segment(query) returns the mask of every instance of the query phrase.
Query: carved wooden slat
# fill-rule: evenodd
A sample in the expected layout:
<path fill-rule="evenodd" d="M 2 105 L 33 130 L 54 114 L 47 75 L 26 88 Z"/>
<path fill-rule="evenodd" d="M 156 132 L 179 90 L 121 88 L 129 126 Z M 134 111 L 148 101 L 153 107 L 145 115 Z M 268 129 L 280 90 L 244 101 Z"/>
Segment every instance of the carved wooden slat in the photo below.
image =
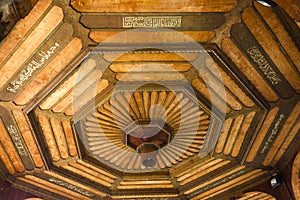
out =
<path fill-rule="evenodd" d="M 276 102 L 279 98 L 275 92 L 273 90 L 266 82 L 258 73 L 258 72 L 254 70 L 252 65 L 234 43 L 228 38 L 227 38 L 222 41 L 222 48 L 225 52 L 233 61 L 237 66 L 247 77 L 255 87 L 263 96 L 265 99 L 271 102 Z"/>
<path fill-rule="evenodd" d="M 277 107 L 271 109 L 266 117 L 264 122 L 257 136 L 256 137 L 252 147 L 247 157 L 247 162 L 252 162 L 254 159 L 256 154 L 257 154 L 261 144 L 262 144 L 263 140 L 265 137 L 276 116 L 276 115 L 279 110 L 279 108 Z"/>
<path fill-rule="evenodd" d="M 9 78 L 13 75 L 32 53 L 51 33 L 61 22 L 63 18 L 63 14 L 62 9 L 56 6 L 49 11 L 49 12 L 34 30 L 19 47 L 10 58 L 1 68 L 0 70 L 1 74 L 3 74 L 0 78 L 0 87 L 2 87 Z"/>
<path fill-rule="evenodd" d="M 235 142 L 240 129 L 242 125 L 244 119 L 244 115 L 240 115 L 236 117 L 232 125 L 232 127 L 229 135 L 228 136 L 226 144 L 223 151 L 225 155 L 229 155 L 232 152 L 233 146 Z"/>
<path fill-rule="evenodd" d="M 177 35 L 177 33 L 175 38 L 173 32 L 159 32 L 159 37 L 157 37 L 157 33 L 155 36 L 155 32 L 151 34 L 148 33 L 150 32 L 144 32 L 144 33 L 140 31 L 133 34 L 129 34 L 127 41 L 122 40 L 118 39 L 118 34 L 125 34 L 121 31 L 112 31 L 114 30 L 108 31 L 96 31 L 96 30 L 90 32 L 89 36 L 94 42 L 103 43 L 101 42 L 122 43 L 142 43 L 147 42 L 154 43 L 158 43 L 160 42 L 165 43 L 169 42 L 171 37 L 173 42 L 184 42 L 184 41 L 188 36 L 190 41 L 191 40 L 199 42 L 206 42 L 212 40 L 215 36 L 215 32 L 213 31 L 181 31 L 179 32 L 183 34 L 181 35 Z"/>
<path fill-rule="evenodd" d="M 231 127 L 232 121 L 233 123 L 233 118 L 230 118 L 226 119 L 224 123 L 218 140 L 215 150 L 216 153 L 220 153 L 223 152 L 224 147 L 228 137 Z"/>
<path fill-rule="evenodd" d="M 69 153 L 72 156 L 76 156 L 77 154 L 77 150 L 75 140 L 74 138 L 75 136 L 72 129 L 71 125 L 69 121 L 61 121 L 62 125 L 65 135 L 68 147 Z"/>
<path fill-rule="evenodd" d="M 80 39 L 76 38 L 74 38 L 54 59 L 36 78 L 33 82 L 31 82 L 27 88 L 14 100 L 15 103 L 20 104 L 25 104 L 36 94 L 54 78 L 59 72 L 63 70 L 70 61 L 78 54 L 81 49 L 82 45 Z"/>
<path fill-rule="evenodd" d="M 37 116 L 41 127 L 43 131 L 43 134 L 44 136 L 49 150 L 53 161 L 59 161 L 60 159 L 60 155 L 58 149 L 53 133 L 51 129 L 51 126 L 48 118 L 43 115 L 39 115 Z"/>
<path fill-rule="evenodd" d="M 255 7 L 259 12 L 259 13 L 263 18 L 266 23 L 267 23 L 274 33 L 282 46 L 297 68 L 300 72 L 300 52 L 299 50 L 288 33 L 285 29 L 283 25 L 277 17 L 275 11 L 274 13 L 272 9 L 262 6 L 261 6 L 255 3 Z"/>
<path fill-rule="evenodd" d="M 28 149 L 31 155 L 36 166 L 36 167 L 40 168 L 44 166 L 43 161 L 41 157 L 41 155 L 36 143 L 35 138 L 34 140 L 33 134 L 30 129 L 29 125 L 22 111 L 17 110 L 13 110 L 12 112 L 15 118 L 21 133 L 27 146 L 31 148 L 28 148 Z"/>
<path fill-rule="evenodd" d="M 16 171 L 11 160 L 9 156 L 6 152 L 2 144 L 0 142 L 0 156 L 1 160 L 5 166 L 8 170 L 9 173 L 11 174 L 15 174 Z"/>
<path fill-rule="evenodd" d="M 159 0 L 139 1 L 122 1 L 118 0 L 113 2 L 106 0 L 99 4 L 91 0 L 84 0 L 86 1 L 79 0 L 71 1 L 71 5 L 78 11 L 83 12 L 226 12 L 233 8 L 237 3 L 233 0 L 226 1 L 224 0 L 219 0 L 211 1 L 207 0 L 203 1 L 204 0 L 199 0 L 191 2 L 187 0 L 174 0 L 171 5 L 169 1 L 165 0 L 157 1 Z"/>
<path fill-rule="evenodd" d="M 65 159 L 69 157 L 67 144 L 64 132 L 60 121 L 54 118 L 50 118 L 50 122 L 53 133 L 53 134 L 55 138 L 60 155 L 63 159 Z"/>
<path fill-rule="evenodd" d="M 297 71 L 293 68 L 284 55 L 281 51 L 280 47 L 272 37 L 272 36 L 261 21 L 259 20 L 258 16 L 254 13 L 253 9 L 248 8 L 244 11 L 243 16 L 243 20 L 246 24 L 259 43 L 264 49 L 268 55 L 270 57 L 282 74 L 296 91 L 298 94 L 300 91 L 300 78 L 299 73 L 297 76 Z"/>
<path fill-rule="evenodd" d="M 43 1 L 38 1 L 37 3 L 28 15 L 17 24 L 16 24 L 14 28 L 11 32 L 2 43 L 0 50 L 0 60 L 1 66 L 4 61 L 12 52 L 17 46 L 32 29 L 34 25 L 42 16 L 52 3 L 52 0 L 47 0 Z"/>
<path fill-rule="evenodd" d="M 233 79 L 215 62 L 211 59 L 207 59 L 206 62 L 207 67 L 208 65 L 208 69 L 214 69 L 214 67 L 217 67 L 218 71 L 219 72 L 222 79 L 222 83 L 241 101 L 245 106 L 250 107 L 254 106 L 254 102 L 241 90 L 237 83 L 235 83 Z"/>

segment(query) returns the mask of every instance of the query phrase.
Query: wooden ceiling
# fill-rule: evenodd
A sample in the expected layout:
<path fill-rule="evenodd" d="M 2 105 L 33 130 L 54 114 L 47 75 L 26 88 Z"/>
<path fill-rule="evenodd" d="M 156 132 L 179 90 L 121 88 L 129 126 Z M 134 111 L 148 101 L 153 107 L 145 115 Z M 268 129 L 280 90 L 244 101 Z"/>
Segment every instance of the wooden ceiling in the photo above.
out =
<path fill-rule="evenodd" d="M 100 2 L 89 0 L 39 0 L 27 16 L 19 21 L 0 44 L 0 168 L 6 179 L 16 187 L 45 199 L 224 199 L 235 196 L 239 199 L 275 199 L 270 195 L 260 192 L 243 192 L 270 179 L 273 174 L 283 169 L 286 164 L 299 149 L 300 125 L 300 36 L 299 25 L 280 7 L 266 7 L 252 1 L 218 0 L 180 0 L 166 1 L 104 0 Z M 134 122 L 151 119 L 162 120 L 172 128 L 169 144 L 157 151 L 155 166 L 143 166 L 139 153 L 124 142 L 123 130 Z M 296 196 L 299 179 L 293 174 L 293 184 Z M 299 163 L 299 155 L 295 162 Z"/>

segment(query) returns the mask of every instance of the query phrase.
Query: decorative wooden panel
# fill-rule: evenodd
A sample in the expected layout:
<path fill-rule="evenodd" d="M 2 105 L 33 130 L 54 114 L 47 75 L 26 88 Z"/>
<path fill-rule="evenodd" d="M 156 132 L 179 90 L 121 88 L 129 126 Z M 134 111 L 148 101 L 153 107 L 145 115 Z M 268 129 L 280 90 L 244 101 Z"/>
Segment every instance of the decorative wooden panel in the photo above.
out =
<path fill-rule="evenodd" d="M 296 151 L 299 141 L 300 75 L 299 28 L 279 7 L 269 8 L 252 1 L 197 0 L 192 2 L 184 0 L 162 1 L 121 1 L 59 0 L 55 1 L 39 0 L 26 18 L 20 20 L 0 45 L 0 169 L 8 180 L 20 188 L 46 199 L 213 199 L 235 196 L 267 179 Z M 147 141 L 159 149 L 155 155 L 156 161 L 153 166 L 145 165 L 140 148 Z M 239 199 L 272 199 L 272 197 L 259 193 L 247 193 Z M 146 134 L 152 128 L 161 130 L 153 136 L 137 137 L 139 130 Z"/>

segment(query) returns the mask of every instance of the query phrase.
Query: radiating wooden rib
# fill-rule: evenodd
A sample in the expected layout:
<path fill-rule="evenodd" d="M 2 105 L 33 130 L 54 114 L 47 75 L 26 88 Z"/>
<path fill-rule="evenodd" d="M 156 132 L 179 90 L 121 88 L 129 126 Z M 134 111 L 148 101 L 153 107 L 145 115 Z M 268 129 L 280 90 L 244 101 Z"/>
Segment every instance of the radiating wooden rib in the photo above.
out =
<path fill-rule="evenodd" d="M 169 120 L 173 122 L 172 124 L 175 126 L 175 124 L 177 125 L 181 122 L 191 122 L 185 118 L 190 117 L 192 115 L 193 115 L 195 119 L 195 117 L 199 117 L 199 115 L 197 116 L 199 109 L 194 103 L 190 102 L 187 105 L 181 106 L 181 109 L 178 109 L 175 113 L 171 114 L 168 115 L 170 115 Z"/>
<path fill-rule="evenodd" d="M 81 49 L 82 45 L 82 44 L 80 40 L 81 39 L 75 38 L 49 63 L 49 64 L 23 91 L 14 101 L 15 103 L 24 105 L 26 103 L 53 79 L 58 73 L 62 71 L 71 60 L 78 54 Z"/>
<path fill-rule="evenodd" d="M 51 171 L 46 170 L 44 171 L 43 172 L 43 173 L 53 177 L 59 179 L 76 186 L 88 191 L 92 193 L 96 194 L 100 196 L 106 196 L 106 194 L 95 189 L 79 183 L 70 179 L 55 173 Z"/>
<path fill-rule="evenodd" d="M 163 106 L 164 110 L 165 111 L 161 113 L 162 119 L 165 119 L 167 115 L 167 111 L 168 107 L 169 107 L 176 97 L 174 92 L 169 92 L 168 91 L 167 96 L 162 106 Z"/>
<path fill-rule="evenodd" d="M 175 159 L 171 158 L 170 158 L 167 156 L 161 151 L 159 151 L 159 156 L 166 165 L 167 167 L 171 167 L 172 165 L 172 161 Z"/>
<path fill-rule="evenodd" d="M 137 161 L 137 159 L 139 155 L 137 154 L 135 154 L 134 158 L 130 160 L 129 165 L 128 163 L 127 169 L 133 169 L 134 165 Z"/>
<path fill-rule="evenodd" d="M 84 12 L 134 12 L 176 12 L 180 13 L 181 12 L 229 12 L 232 8 L 236 6 L 236 1 L 230 0 L 231 1 L 218 0 L 212 1 L 214 2 L 208 1 L 201 1 L 199 0 L 191 2 L 187 0 L 174 0 L 171 5 L 170 2 L 165 0 L 157 2 L 158 1 L 151 1 L 141 2 L 137 1 L 131 4 L 125 3 L 120 0 L 112 2 L 108 0 L 103 1 L 102 4 L 98 4 L 92 0 L 88 0 L 83 3 L 81 1 L 77 0 L 70 3 L 77 11 Z"/>
<path fill-rule="evenodd" d="M 276 154 L 279 149 L 283 148 L 283 144 L 285 140 L 285 139 L 290 133 L 290 132 L 295 124 L 295 123 L 297 119 L 300 114 L 300 103 L 298 103 L 293 109 L 291 113 L 285 123 L 278 135 L 271 147 L 267 155 L 264 160 L 263 164 L 266 165 L 272 164 L 271 163 Z"/>
<path fill-rule="evenodd" d="M 193 106 L 193 103 L 188 101 L 190 100 L 187 98 L 183 98 L 182 101 L 179 102 L 174 109 L 169 112 L 168 115 L 170 120 L 174 120 L 175 118 L 179 116 L 185 111 Z"/>
<path fill-rule="evenodd" d="M 168 165 L 164 162 L 164 161 L 160 155 L 159 153 L 156 157 L 157 159 L 157 163 L 159 167 L 163 169 L 164 168 Z"/>
<path fill-rule="evenodd" d="M 102 132 L 106 130 L 117 133 L 121 132 L 120 131 L 120 129 L 113 127 L 112 127 L 108 125 L 101 124 L 101 126 L 97 127 L 92 127 L 88 126 L 90 127 L 85 127 L 85 130 L 88 132 Z"/>
<path fill-rule="evenodd" d="M 177 165 L 176 156 L 173 155 L 175 154 L 170 154 L 169 152 L 164 150 L 163 148 L 161 151 L 158 152 L 164 155 L 164 156 L 168 158 L 169 162 L 175 165 L 176 163 Z"/>
<path fill-rule="evenodd" d="M 199 76 L 208 86 L 208 88 L 212 88 L 219 97 L 229 104 L 232 109 L 237 110 L 241 110 L 242 108 L 242 106 L 240 104 L 231 93 L 227 91 L 223 84 L 224 84 L 222 80 L 219 80 L 210 73 L 209 72 L 208 70 L 204 68 L 200 68 L 199 71 Z M 220 95 L 224 95 L 225 96 L 220 96 Z M 224 92 L 223 90 L 224 87 Z"/>
<path fill-rule="evenodd" d="M 175 176 L 177 179 L 184 176 L 188 177 L 189 176 L 188 174 L 195 169 L 199 169 L 198 168 L 203 166 L 215 160 L 215 158 L 213 157 L 209 158 L 208 159 L 203 161 L 203 162 L 196 164 L 195 164 L 191 166 L 190 165 L 185 167 L 186 168 L 179 170 L 182 172 L 178 173 L 175 170 L 174 173 L 175 171 Z M 179 179 L 182 180 L 184 179 Z"/>
<path fill-rule="evenodd" d="M 65 95 L 70 91 L 71 91 L 74 86 L 75 81 L 78 82 L 83 78 L 94 68 L 96 63 L 95 62 L 94 60 L 88 59 L 87 61 L 80 66 L 80 70 L 78 70 L 59 86 L 55 91 L 40 104 L 40 108 L 43 109 L 49 109 L 57 103 L 61 97 Z"/>
<path fill-rule="evenodd" d="M 241 127 L 242 123 L 244 119 L 244 115 L 238 115 L 240 116 L 236 117 L 232 126 L 232 128 L 227 140 L 225 147 L 223 152 L 224 152 L 225 155 L 229 155 L 231 152 L 234 144 L 237 137 L 237 135 Z"/>
<path fill-rule="evenodd" d="M 259 170 L 255 170 L 243 175 L 238 177 L 239 178 L 234 179 L 223 184 L 205 192 L 190 199 L 192 200 L 207 199 L 212 197 L 223 192 L 225 190 L 227 190 L 235 187 L 255 178 L 263 174 L 262 170 L 258 169 Z"/>
<path fill-rule="evenodd" d="M 129 151 L 127 151 L 125 156 L 121 157 L 120 159 L 116 161 L 116 165 L 122 167 L 120 168 L 125 169 L 128 165 L 131 160 L 132 156 L 131 154 L 133 153 Z"/>
<path fill-rule="evenodd" d="M 240 166 L 236 168 L 231 170 L 228 172 L 227 172 L 207 181 L 206 182 L 196 186 L 197 187 L 195 187 L 184 192 L 184 194 L 189 194 L 201 188 L 203 188 L 208 185 L 212 183 L 223 179 L 228 176 L 230 176 L 230 175 L 235 173 L 245 168 L 245 166 Z"/>
<path fill-rule="evenodd" d="M 166 150 L 167 151 L 168 151 L 172 152 L 181 158 L 185 159 L 189 157 L 189 156 L 193 154 L 189 153 L 188 154 L 190 155 L 187 155 L 186 151 L 175 147 L 172 145 L 168 145 L 166 148 L 165 146 Z"/>
<path fill-rule="evenodd" d="M 214 106 L 216 106 L 220 111 L 225 113 L 229 113 L 231 110 L 221 98 L 220 100 L 220 97 L 216 95 L 212 92 L 210 92 L 204 83 L 203 83 L 198 79 L 194 79 L 193 81 L 192 79 L 192 84 L 207 100 L 211 101 L 211 99 L 214 99 Z"/>
<path fill-rule="evenodd" d="M 33 178 L 29 177 L 30 176 L 34 177 L 31 175 L 26 175 L 25 178 L 21 177 L 18 178 L 18 180 L 20 180 L 30 185 L 33 185 L 37 187 L 45 190 L 50 192 L 54 194 L 57 194 L 64 197 L 71 199 L 81 198 L 85 199 L 89 199 L 91 198 L 83 197 L 83 195 L 80 195 L 79 194 L 72 191 L 68 190 L 68 192 L 66 192 L 66 189 L 54 184 L 47 181 L 45 181 L 36 177 L 35 176 L 34 180 L 30 180 Z M 75 195 L 70 195 L 73 194 Z M 78 195 L 80 196 L 79 198 Z"/>
<path fill-rule="evenodd" d="M 150 119 L 153 119 L 154 117 L 155 109 L 155 105 L 157 101 L 158 95 L 156 91 L 152 91 L 150 94 L 150 100 L 149 115 Z"/>
<path fill-rule="evenodd" d="M 18 22 L 2 42 L 0 50 L 0 67 L 12 52 L 17 46 L 21 42 L 25 40 L 24 38 L 32 29 L 34 25 L 35 25 L 52 3 L 52 0 L 46 0 L 44 1 L 38 1 L 27 16 Z"/>
<path fill-rule="evenodd" d="M 136 116 L 133 118 L 138 119 L 142 118 L 141 117 L 141 115 L 137 106 L 134 98 L 133 93 L 129 92 L 126 92 L 122 94 L 117 94 L 116 96 L 118 99 L 118 95 L 120 95 L 120 98 L 122 98 L 124 103 L 122 104 L 124 108 L 130 107 L 129 108 L 129 112 L 131 115 L 132 116 Z M 118 100 L 120 100 L 119 98 Z"/>
<path fill-rule="evenodd" d="M 184 74 L 176 73 L 141 73 L 137 75 L 138 74 L 132 73 L 128 73 L 122 74 L 124 73 L 120 73 L 116 75 L 116 79 L 119 81 L 127 82 L 131 82 L 148 81 L 181 81 L 185 79 L 186 78 L 182 75 Z"/>
<path fill-rule="evenodd" d="M 201 114 L 202 116 L 204 112 L 203 111 L 199 111 L 199 108 L 194 107 L 192 108 L 188 111 L 183 113 L 180 118 L 176 119 L 177 120 L 173 120 L 173 126 L 179 126 L 182 122 L 182 120 L 184 124 L 186 122 L 190 123 L 192 121 L 201 121 L 203 120 L 203 116 L 201 119 Z"/>
<path fill-rule="evenodd" d="M 107 172 L 99 168 L 94 166 L 79 159 L 80 160 L 75 161 L 78 163 L 85 166 L 86 167 L 87 167 L 104 175 L 113 179 L 117 178 L 118 177 L 114 175 L 110 172 Z"/>
<path fill-rule="evenodd" d="M 137 91 L 136 90 L 133 94 L 134 98 L 132 99 L 134 99 L 139 111 L 141 118 L 144 119 L 146 118 L 145 115 L 143 101 L 141 92 Z"/>
<path fill-rule="evenodd" d="M 190 128 L 190 127 L 185 128 L 187 127 L 179 127 L 181 128 L 177 130 L 180 130 L 181 133 L 190 133 L 192 129 L 192 131 L 198 131 L 196 132 L 201 131 L 206 131 L 209 127 L 209 125 L 202 125 L 197 128 L 199 129 L 197 129 L 194 127 Z"/>
<path fill-rule="evenodd" d="M 226 142 L 233 119 L 231 118 L 227 118 L 229 119 L 226 119 L 224 123 L 218 140 L 215 150 L 216 153 L 220 153 L 222 152 Z"/>
<path fill-rule="evenodd" d="M 115 118 L 120 121 L 121 121 L 125 124 L 127 124 L 131 122 L 132 121 L 131 118 L 126 118 L 130 116 L 124 116 L 120 111 L 115 108 L 111 108 L 113 107 L 109 104 L 105 104 L 104 103 L 103 108 L 110 112 L 112 117 L 114 117 L 115 120 Z"/>
<path fill-rule="evenodd" d="M 242 184 L 246 183 L 248 181 L 255 179 L 255 178 L 260 176 L 266 173 L 267 172 L 260 172 L 251 176 L 247 176 L 245 179 L 240 181 L 236 183 L 231 185 L 232 186 L 228 186 L 229 188 L 233 188 Z M 223 188 L 225 189 L 218 190 L 217 192 L 214 192 L 203 199 L 207 200 L 205 199 L 211 199 L 211 197 L 212 197 L 223 192 L 227 191 L 227 188 Z"/>
<path fill-rule="evenodd" d="M 172 143 L 173 146 L 177 148 L 183 148 L 187 151 L 190 151 L 192 153 L 198 153 L 199 151 L 199 149 L 196 149 L 192 147 L 189 147 L 189 144 L 183 143 L 176 141 L 173 140 Z"/>
<path fill-rule="evenodd" d="M 132 159 L 132 157 L 135 158 L 132 156 L 126 156 L 125 158 L 124 156 L 124 161 L 123 162 L 118 164 L 117 162 L 117 165 L 121 165 L 119 166 L 123 169 L 127 169 L 127 168 L 130 163 Z M 128 153 L 129 155 L 129 152 Z M 135 157 L 135 154 L 134 155 Z"/>
<path fill-rule="evenodd" d="M 100 146 L 95 146 L 88 149 L 93 152 L 93 153 L 99 155 L 100 157 L 100 154 L 103 155 L 100 153 L 107 152 L 107 150 L 111 150 L 113 147 L 113 145 L 111 143 L 107 142 L 107 143 Z M 101 157 L 103 157 L 102 155 Z"/>
<path fill-rule="evenodd" d="M 47 14 L 42 20 L 33 30 L 25 40 L 16 50 L 7 61 L 7 62 L 3 64 L 0 70 L 0 88 L 2 88 L 9 78 L 13 76 L 13 75 L 26 61 L 31 55 L 39 46 L 51 33 L 62 21 L 64 15 L 61 8 L 54 6 Z M 20 36 L 16 37 L 17 38 Z"/>
<path fill-rule="evenodd" d="M 228 160 L 226 161 L 224 161 L 216 163 L 213 165 L 203 169 L 201 171 L 197 171 L 197 173 L 192 173 L 194 174 L 189 177 L 180 182 L 180 185 L 184 185 L 194 180 L 211 172 L 228 164 L 232 161 Z"/>
<path fill-rule="evenodd" d="M 178 106 L 179 102 L 181 101 L 184 96 L 183 97 L 183 93 L 179 93 L 175 94 L 174 92 L 174 97 L 170 103 L 166 108 L 166 111 L 163 116 L 164 119 L 168 119 L 169 113 Z"/>
<path fill-rule="evenodd" d="M 163 150 L 166 154 L 171 156 L 177 160 L 177 161 L 181 162 L 182 160 L 182 154 L 181 154 L 177 152 L 175 152 L 169 148 L 164 148 Z"/>
<path fill-rule="evenodd" d="M 298 69 L 300 72 L 300 54 L 299 50 L 286 30 L 283 25 L 277 17 L 275 12 L 271 9 L 265 8 L 265 7 L 254 4 L 256 9 L 258 10 L 260 14 L 264 19 L 265 21 L 270 27 L 275 34 L 280 43 L 283 47 Z"/>
<path fill-rule="evenodd" d="M 172 141 L 172 145 L 178 148 L 185 148 L 186 150 L 191 152 L 192 153 L 198 153 L 199 151 L 199 149 L 192 147 L 190 147 L 192 146 L 190 145 L 195 146 L 191 144 L 182 143 L 181 143 L 176 140 L 177 141 Z"/>
<path fill-rule="evenodd" d="M 264 98 L 270 102 L 274 102 L 278 101 L 279 98 L 273 90 L 259 74 L 254 68 L 248 60 L 233 42 L 229 38 L 225 38 L 222 42 L 222 48 L 227 55 L 231 58 L 236 65 L 247 77 L 252 83 L 255 87 L 262 95 Z"/>
<path fill-rule="evenodd" d="M 155 118 L 161 118 L 165 112 L 164 108 L 163 110 L 163 105 L 167 96 L 167 95 L 166 91 L 161 91 L 158 96 L 158 100 L 157 102 L 158 106 L 156 106 L 156 111 L 154 113 Z"/>
<path fill-rule="evenodd" d="M 236 157 L 240 151 L 240 149 L 242 145 L 247 132 L 253 120 L 256 113 L 257 112 L 250 112 L 246 117 L 240 130 L 239 130 L 237 138 L 233 147 L 231 155 L 234 157 Z"/>
<path fill-rule="evenodd" d="M 116 149 L 115 145 L 111 145 L 111 151 L 109 152 L 104 152 L 99 154 L 101 157 L 102 155 L 104 159 L 107 160 L 111 159 L 111 157 L 115 156 L 115 155 L 127 150 L 128 149 L 125 149 L 129 147 L 125 147 L 122 142 L 121 144 L 120 142 L 120 144 Z"/>
<path fill-rule="evenodd" d="M 122 157 L 126 157 L 125 155 L 129 152 L 125 149 L 126 147 L 123 148 L 118 151 L 115 151 L 115 153 L 113 153 L 106 158 L 111 162 L 116 164 L 116 162 L 118 159 L 122 159 Z"/>
<path fill-rule="evenodd" d="M 184 130 L 184 129 L 197 130 L 199 130 L 196 128 L 201 127 L 206 127 L 208 128 L 209 123 L 210 125 L 210 120 L 203 120 L 201 121 L 195 120 L 187 122 L 184 121 L 184 122 L 180 124 L 180 128 Z"/>
<path fill-rule="evenodd" d="M 122 118 L 127 121 L 130 122 L 131 120 L 130 113 L 129 113 L 130 111 L 125 109 L 125 107 L 124 107 L 120 104 L 118 103 L 122 103 L 118 101 L 113 97 L 114 98 L 110 99 L 111 112 L 116 115 L 120 116 L 120 118 Z M 126 108 L 129 108 L 129 104 L 126 104 Z M 106 105 L 105 103 L 104 106 Z"/>
<path fill-rule="evenodd" d="M 177 147 L 172 144 L 171 144 L 166 147 L 174 152 L 178 152 L 182 153 L 182 157 L 185 158 L 189 157 L 190 156 L 194 155 L 193 153 L 186 151 L 188 150 L 182 149 Z"/>
<path fill-rule="evenodd" d="M 213 69 L 217 68 L 219 73 L 220 73 L 222 79 L 222 83 L 224 83 L 227 88 L 242 102 L 245 106 L 250 107 L 254 106 L 254 103 L 241 89 L 232 79 L 218 64 L 214 62 L 212 58 L 210 58 L 206 60 L 206 65 L 207 65 L 209 70 L 212 71 L 209 69 Z"/>
<path fill-rule="evenodd" d="M 103 107 L 96 109 L 98 110 L 98 114 L 97 112 L 92 114 L 93 116 L 98 118 L 101 119 L 103 118 L 104 119 L 113 123 L 115 123 L 121 126 L 123 126 L 127 125 L 127 122 L 121 118 L 117 117 L 118 116 L 113 116 L 113 114 L 109 111 Z"/>
<path fill-rule="evenodd" d="M 61 123 L 60 121 L 54 118 L 50 118 L 50 122 L 53 132 L 58 149 L 61 156 L 61 158 L 65 159 L 69 157 L 68 152 L 67 144 L 66 141 L 64 133 L 62 128 Z"/>
<path fill-rule="evenodd" d="M 41 129 L 42 127 L 43 134 L 44 136 L 49 150 L 53 161 L 59 161 L 60 159 L 58 148 L 56 145 L 55 139 L 52 131 L 51 126 L 49 122 L 47 117 L 43 115 L 38 115 L 38 119 L 40 123 Z"/>
<path fill-rule="evenodd" d="M 260 130 L 256 137 L 251 149 L 247 157 L 246 161 L 248 162 L 252 162 L 254 159 L 256 154 L 259 149 L 261 144 L 262 144 L 263 140 L 265 137 L 271 125 L 274 120 L 279 109 L 278 107 L 275 107 L 271 109 L 268 114 L 264 120 L 264 121 L 263 125 L 262 125 Z"/>
<path fill-rule="evenodd" d="M 61 165 L 61 167 L 74 173 L 84 177 L 93 181 L 100 184 L 101 185 L 108 187 L 112 186 L 111 185 L 111 183 L 106 182 L 108 181 L 103 181 L 103 180 L 93 175 L 91 175 L 88 173 L 86 173 L 86 172 L 79 169 L 78 170 L 76 165 L 76 167 L 72 167 L 74 166 L 63 164 L 65 165 Z"/>
<path fill-rule="evenodd" d="M 84 122 L 84 125 L 88 127 L 101 128 L 102 126 L 104 130 L 105 128 L 106 127 L 118 129 L 120 129 L 120 128 L 117 124 L 113 123 L 103 120 L 98 120 L 97 122 L 93 122 L 89 121 Z"/>
<path fill-rule="evenodd" d="M 201 135 L 196 134 L 192 134 L 188 135 L 183 134 L 181 135 L 177 135 L 176 138 L 181 139 L 186 139 L 195 140 L 193 139 L 198 140 L 204 140 L 206 137 L 206 135 L 203 135 L 199 134 Z"/>
<path fill-rule="evenodd" d="M 298 119 L 295 123 L 294 127 L 292 129 L 282 145 L 277 154 L 272 161 L 271 165 L 274 167 L 275 167 L 275 166 L 282 156 L 286 151 L 290 145 L 290 144 L 299 132 L 300 128 L 300 119 Z"/>
<path fill-rule="evenodd" d="M 135 162 L 134 165 L 133 169 L 137 170 L 138 169 L 141 167 L 141 156 L 137 156 L 136 164 Z"/>
<path fill-rule="evenodd" d="M 15 172 L 16 172 L 13 164 L 9 156 L 6 152 L 1 142 L 0 145 L 0 157 L 3 163 L 8 170 L 10 174 L 15 174 Z"/>
<path fill-rule="evenodd" d="M 86 119 L 88 121 L 92 123 L 94 123 L 98 124 L 99 127 L 99 123 L 103 121 L 104 122 L 106 122 L 103 124 L 108 124 L 108 125 L 110 124 L 114 126 L 115 127 L 121 128 L 120 127 L 120 125 L 114 120 L 101 113 L 95 112 L 97 113 L 93 113 L 91 116 L 87 116 Z"/>
<path fill-rule="evenodd" d="M 44 166 L 43 161 L 35 140 L 33 136 L 26 118 L 22 111 L 16 110 L 12 110 L 12 112 L 17 123 L 23 138 L 25 142 L 27 147 L 31 147 L 28 149 L 31 155 L 36 166 L 36 167 L 40 168 Z"/>
<path fill-rule="evenodd" d="M 252 8 L 248 8 L 244 10 L 242 17 L 243 20 L 251 32 L 262 47 L 273 61 L 277 67 L 297 93 L 300 93 L 300 78 L 296 71 L 294 69 L 288 61 L 284 54 L 281 51 L 280 47 L 274 39 L 270 33 L 254 12 Z M 272 48 L 268 47 L 272 46 Z"/>
<path fill-rule="evenodd" d="M 142 96 L 143 100 L 143 104 L 145 116 L 145 119 L 149 119 L 150 118 L 149 115 L 149 108 L 150 110 L 149 103 L 149 95 L 148 91 L 143 91 L 142 95 L 144 96 Z"/>
<path fill-rule="evenodd" d="M 135 113 L 129 101 L 130 101 L 131 95 L 129 92 L 125 92 L 124 94 L 116 94 L 115 97 L 115 103 L 117 99 L 117 101 L 120 105 L 120 107 L 118 107 L 120 111 L 122 110 L 124 116 L 125 114 L 127 118 L 131 119 L 132 115 L 134 115 L 134 119 L 137 119 L 138 117 L 137 113 Z"/>
<path fill-rule="evenodd" d="M 115 182 L 115 180 L 114 179 L 104 175 L 96 171 L 86 167 L 85 166 L 80 164 L 81 163 L 70 162 L 68 165 L 77 169 L 91 175 L 96 178 L 103 181 L 104 182 L 106 182 L 105 186 L 109 187 L 111 184 Z"/>

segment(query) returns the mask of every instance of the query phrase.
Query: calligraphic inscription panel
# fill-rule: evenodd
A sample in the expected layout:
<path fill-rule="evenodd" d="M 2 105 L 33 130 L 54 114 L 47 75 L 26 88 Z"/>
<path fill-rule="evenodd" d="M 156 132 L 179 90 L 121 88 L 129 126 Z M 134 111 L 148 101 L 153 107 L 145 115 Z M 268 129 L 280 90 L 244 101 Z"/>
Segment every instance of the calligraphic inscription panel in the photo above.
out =
<path fill-rule="evenodd" d="M 3 101 L 9 101 L 15 98 L 30 81 L 45 67 L 49 64 L 54 57 L 63 49 L 72 38 L 73 30 L 72 26 L 69 24 L 63 24 L 44 44 L 21 68 L 13 78 L 9 80 L 7 84 L 3 87 L 0 93 L 0 99 Z"/>
<path fill-rule="evenodd" d="M 271 87 L 275 88 L 278 93 L 284 98 L 288 98 L 292 96 L 293 92 L 289 84 L 277 68 L 276 66 L 262 48 L 255 39 L 248 29 L 247 29 L 243 24 L 239 23 L 232 26 L 231 35 L 233 39 L 240 47 L 243 51 L 245 55 L 255 68 L 270 85 Z"/>

